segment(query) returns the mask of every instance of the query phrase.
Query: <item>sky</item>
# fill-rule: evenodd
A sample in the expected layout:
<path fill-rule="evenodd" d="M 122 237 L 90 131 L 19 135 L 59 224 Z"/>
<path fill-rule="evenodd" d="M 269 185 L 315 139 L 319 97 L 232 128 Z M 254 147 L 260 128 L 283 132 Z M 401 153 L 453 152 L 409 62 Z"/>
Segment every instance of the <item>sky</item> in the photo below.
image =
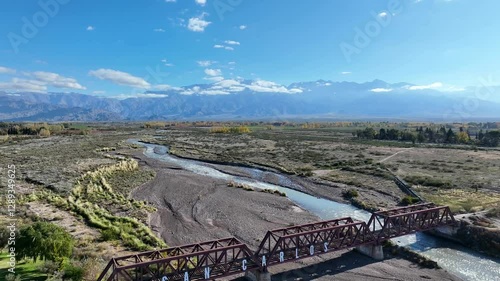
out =
<path fill-rule="evenodd" d="M 500 37 L 498 33 L 500 29 L 500 0 L 321 0 L 299 1 L 271 0 L 67 0 L 1 0 L 0 5 L 0 91 L 75 92 L 103 96 L 135 96 L 147 91 L 162 90 L 196 84 L 223 83 L 230 86 L 244 79 L 256 81 L 255 87 L 279 89 L 294 82 L 323 80 L 364 82 L 379 79 L 392 83 L 405 82 L 446 91 L 453 91 L 476 85 L 483 79 L 500 81 Z"/>

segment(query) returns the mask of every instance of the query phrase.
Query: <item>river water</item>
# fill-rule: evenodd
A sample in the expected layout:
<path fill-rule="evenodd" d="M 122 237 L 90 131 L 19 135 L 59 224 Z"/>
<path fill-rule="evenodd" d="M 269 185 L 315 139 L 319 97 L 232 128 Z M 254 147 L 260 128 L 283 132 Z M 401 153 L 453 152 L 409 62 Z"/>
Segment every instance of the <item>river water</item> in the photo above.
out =
<path fill-rule="evenodd" d="M 350 205 L 319 198 L 288 188 L 292 187 L 300 190 L 301 188 L 285 176 L 277 173 L 273 173 L 256 169 L 239 167 L 239 169 L 252 176 L 248 178 L 230 175 L 210 167 L 205 163 L 201 161 L 188 160 L 175 157 L 168 154 L 168 150 L 165 146 L 143 143 L 131 138 L 128 142 L 146 147 L 144 154 L 148 157 L 174 164 L 194 173 L 247 185 L 257 189 L 268 189 L 279 190 L 286 193 L 288 198 L 301 207 L 315 214 L 324 220 L 345 217 L 350 217 L 367 222 L 370 217 L 370 213 Z M 444 269 L 465 280 L 478 281 L 500 280 L 500 259 L 494 259 L 476 252 L 450 241 L 421 233 L 394 238 L 392 241 L 402 246 L 406 246 L 435 261 Z M 267 173 L 279 179 L 280 186 L 261 181 Z"/>

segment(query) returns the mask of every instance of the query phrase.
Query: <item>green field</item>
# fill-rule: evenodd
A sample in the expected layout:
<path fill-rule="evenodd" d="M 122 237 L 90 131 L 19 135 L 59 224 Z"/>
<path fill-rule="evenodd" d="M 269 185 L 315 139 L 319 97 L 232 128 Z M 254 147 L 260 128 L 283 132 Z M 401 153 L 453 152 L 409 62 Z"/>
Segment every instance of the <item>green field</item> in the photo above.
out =
<path fill-rule="evenodd" d="M 16 275 L 21 276 L 21 280 L 32 281 L 41 281 L 47 279 L 47 275 L 39 271 L 39 267 L 45 262 L 38 260 L 37 262 L 25 261 L 18 262 L 16 266 L 15 271 Z M 8 262 L 9 258 L 8 254 L 5 250 L 0 253 L 0 280 L 6 280 L 6 276 L 11 273 L 8 270 L 10 267 Z"/>

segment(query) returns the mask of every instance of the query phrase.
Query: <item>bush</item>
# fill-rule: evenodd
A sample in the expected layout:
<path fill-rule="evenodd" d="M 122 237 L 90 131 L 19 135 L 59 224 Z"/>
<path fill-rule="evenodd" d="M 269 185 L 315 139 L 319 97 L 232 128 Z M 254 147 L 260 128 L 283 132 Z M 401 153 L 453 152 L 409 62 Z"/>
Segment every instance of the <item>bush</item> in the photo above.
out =
<path fill-rule="evenodd" d="M 496 206 L 489 210 L 486 214 L 487 217 L 494 218 L 500 218 L 500 205 Z"/>
<path fill-rule="evenodd" d="M 45 273 L 49 275 L 53 275 L 54 274 L 59 270 L 60 266 L 60 264 L 56 262 L 48 260 L 41 265 L 40 265 L 38 269 L 43 273 Z"/>
<path fill-rule="evenodd" d="M 346 190 L 342 191 L 342 196 L 346 199 L 351 199 L 359 196 L 359 192 L 358 194 L 357 190 L 353 189 L 348 189 L 350 190 Z"/>
<path fill-rule="evenodd" d="M 63 266 L 63 273 L 64 271 L 63 278 L 65 280 L 79 281 L 83 280 L 84 272 L 85 274 L 84 269 L 80 266 L 76 264 L 70 263 L 68 263 Z"/>
<path fill-rule="evenodd" d="M 408 176 L 404 178 L 405 181 L 412 184 L 416 184 L 425 186 L 429 186 L 441 188 L 452 188 L 452 184 L 448 181 L 444 181 L 436 178 L 432 178 L 427 176 Z"/>
<path fill-rule="evenodd" d="M 120 238 L 120 237 L 119 233 L 114 230 L 114 228 L 110 228 L 101 231 L 101 238 L 105 241 L 119 240 Z"/>
<path fill-rule="evenodd" d="M 414 197 L 407 195 L 409 196 L 405 196 L 401 201 L 401 205 L 406 206 L 414 204 L 419 202 L 420 200 L 418 198 Z"/>
<path fill-rule="evenodd" d="M 5 281 L 21 281 L 21 278 L 18 274 L 17 276 L 14 274 L 9 274 L 5 276 Z"/>
<path fill-rule="evenodd" d="M 17 253 L 20 259 L 27 258 L 32 258 L 35 262 L 39 258 L 45 260 L 57 261 L 65 257 L 71 256 L 73 249 L 74 241 L 70 234 L 66 232 L 63 228 L 54 224 L 46 222 L 35 222 L 34 224 L 26 226 L 20 229 L 18 238 L 16 242 L 16 247 Z"/>

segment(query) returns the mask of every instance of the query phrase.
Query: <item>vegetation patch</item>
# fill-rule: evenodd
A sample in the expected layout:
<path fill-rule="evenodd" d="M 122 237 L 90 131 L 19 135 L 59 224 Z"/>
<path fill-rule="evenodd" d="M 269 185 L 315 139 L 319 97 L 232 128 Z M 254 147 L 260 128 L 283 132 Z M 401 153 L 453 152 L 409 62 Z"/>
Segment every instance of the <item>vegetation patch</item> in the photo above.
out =
<path fill-rule="evenodd" d="M 446 188 L 448 189 L 453 187 L 452 183 L 450 181 L 444 180 L 437 178 L 426 176 L 410 175 L 412 176 L 407 176 L 403 179 L 407 182 L 415 185 L 432 186 L 430 187 Z"/>
<path fill-rule="evenodd" d="M 285 192 L 282 192 L 278 190 L 270 189 L 261 189 L 260 192 L 261 192 L 277 195 L 284 197 L 286 197 L 287 196 Z"/>
<path fill-rule="evenodd" d="M 232 181 L 228 183 L 227 186 L 230 187 L 240 188 L 247 191 L 254 191 L 255 189 L 245 184 L 239 183 Z"/>
<path fill-rule="evenodd" d="M 422 189 L 418 191 L 425 199 L 439 205 L 445 205 L 449 206 L 452 212 L 463 213 L 467 213 L 481 211 L 487 209 L 500 203 L 500 196 L 498 193 L 488 192 L 473 192 L 459 189 L 443 190 L 436 190 L 432 191 L 430 190 Z"/>
<path fill-rule="evenodd" d="M 126 198 L 123 194 L 114 191 L 112 187 L 106 179 L 119 175 L 125 172 L 133 172 L 139 169 L 137 161 L 132 160 L 124 160 L 114 165 L 102 167 L 83 175 L 78 181 L 68 198 L 64 198 L 57 194 L 47 191 L 43 191 L 29 195 L 27 201 L 33 201 L 42 199 L 59 208 L 65 210 L 70 211 L 83 218 L 88 225 L 100 229 L 102 234 L 102 238 L 106 240 L 120 240 L 126 246 L 135 250 L 144 250 L 156 247 L 162 247 L 166 246 L 164 242 L 153 234 L 151 230 L 140 220 L 147 216 L 148 213 L 156 211 L 156 209 L 144 202 Z M 131 215 L 137 216 L 139 218 L 113 215 L 117 210 L 121 210 Z"/>
<path fill-rule="evenodd" d="M 358 191 L 354 189 L 349 189 L 347 190 L 343 190 L 342 192 L 342 196 L 346 199 L 350 200 L 350 199 L 358 197 L 359 195 Z"/>

